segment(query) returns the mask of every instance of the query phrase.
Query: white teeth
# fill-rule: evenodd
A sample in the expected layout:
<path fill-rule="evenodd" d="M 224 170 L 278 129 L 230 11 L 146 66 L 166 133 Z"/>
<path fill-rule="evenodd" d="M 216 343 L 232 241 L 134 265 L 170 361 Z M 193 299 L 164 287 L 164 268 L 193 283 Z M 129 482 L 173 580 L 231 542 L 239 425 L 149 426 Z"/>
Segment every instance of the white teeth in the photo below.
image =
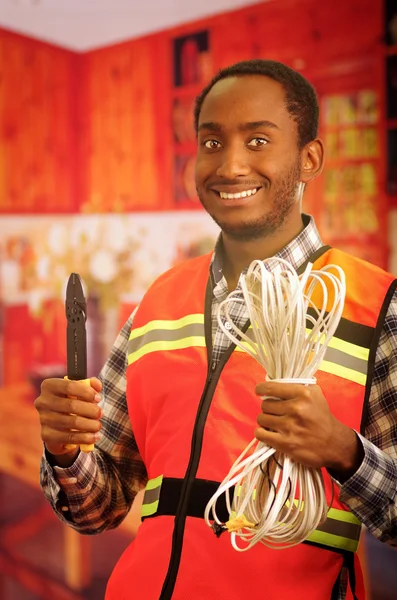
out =
<path fill-rule="evenodd" d="M 238 199 L 253 195 L 259 190 L 257 189 L 252 189 L 237 193 L 231 194 L 229 193 L 219 192 L 220 197 L 223 199 Z"/>

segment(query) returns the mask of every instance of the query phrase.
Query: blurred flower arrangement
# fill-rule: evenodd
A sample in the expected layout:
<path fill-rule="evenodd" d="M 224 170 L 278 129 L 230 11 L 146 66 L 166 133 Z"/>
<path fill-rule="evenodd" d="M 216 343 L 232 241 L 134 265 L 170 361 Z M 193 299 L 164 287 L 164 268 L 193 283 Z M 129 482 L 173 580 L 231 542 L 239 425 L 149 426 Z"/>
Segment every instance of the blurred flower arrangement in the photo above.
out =
<path fill-rule="evenodd" d="M 129 231 L 126 224 L 122 218 L 114 218 L 110 216 L 105 219 L 74 219 L 71 230 L 64 224 L 54 224 L 49 228 L 41 256 L 37 257 L 36 266 L 37 280 L 45 284 L 51 284 L 56 295 L 64 297 L 67 280 L 71 272 L 77 272 L 82 278 L 86 295 L 98 300 L 101 312 L 117 306 L 122 295 L 130 293 L 133 287 L 134 273 L 133 256 L 139 245 L 139 240 L 137 236 Z"/>
<path fill-rule="evenodd" d="M 118 306 L 121 300 L 133 304 L 138 303 L 148 287 L 156 277 L 176 263 L 209 251 L 213 246 L 216 232 L 196 213 L 183 216 L 176 213 L 172 215 L 139 216 L 130 214 L 122 215 L 83 215 L 63 217 L 43 217 L 37 220 L 21 219 L 9 221 L 0 238 L 0 292 L 4 299 L 12 303 L 28 304 L 31 314 L 41 318 L 45 301 L 58 299 L 64 303 L 67 281 L 70 274 L 74 271 L 81 276 L 87 298 L 94 299 L 101 313 Z"/>
<path fill-rule="evenodd" d="M 131 293 L 134 283 L 134 254 L 138 251 L 142 238 L 137 231 L 130 231 L 124 218 L 109 216 L 105 218 L 81 218 L 51 219 L 40 227 L 33 230 L 10 234 L 1 250 L 1 265 L 2 295 L 14 302 L 21 297 L 29 306 L 30 312 L 39 317 L 45 300 L 58 298 L 64 301 L 66 286 L 70 273 L 75 272 L 81 276 L 84 285 L 86 296 L 97 299 L 101 311 L 117 306 L 122 295 Z"/>
<path fill-rule="evenodd" d="M 8 379 L 20 381 L 26 371 L 31 381 L 40 382 L 49 368 L 51 376 L 64 372 L 66 323 L 64 305 L 67 282 L 71 273 L 76 272 L 82 277 L 87 303 L 87 316 L 88 368 L 90 374 L 97 374 L 101 368 L 120 327 L 156 277 L 177 263 L 210 250 L 219 231 L 203 212 L 170 213 L 152 214 L 127 214 L 50 216 L 7 218 L 0 221 L 0 313 L 2 305 L 4 314 L 5 354 L 10 357 L 25 356 L 24 367 L 16 357 L 13 364 L 7 366 Z M 30 335 L 26 344 L 26 330 Z M 21 315 L 15 323 L 15 314 Z"/>

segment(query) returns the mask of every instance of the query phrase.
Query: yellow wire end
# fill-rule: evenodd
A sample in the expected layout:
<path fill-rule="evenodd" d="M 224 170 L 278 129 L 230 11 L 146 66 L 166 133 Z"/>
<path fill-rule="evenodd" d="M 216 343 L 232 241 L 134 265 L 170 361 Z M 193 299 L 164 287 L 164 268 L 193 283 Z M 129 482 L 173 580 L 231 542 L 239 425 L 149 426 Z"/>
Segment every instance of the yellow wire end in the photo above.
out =
<path fill-rule="evenodd" d="M 234 532 L 244 528 L 252 528 L 256 527 L 254 523 L 250 522 L 242 515 L 243 516 L 236 517 L 226 522 L 225 525 L 228 531 L 230 532 Z"/>

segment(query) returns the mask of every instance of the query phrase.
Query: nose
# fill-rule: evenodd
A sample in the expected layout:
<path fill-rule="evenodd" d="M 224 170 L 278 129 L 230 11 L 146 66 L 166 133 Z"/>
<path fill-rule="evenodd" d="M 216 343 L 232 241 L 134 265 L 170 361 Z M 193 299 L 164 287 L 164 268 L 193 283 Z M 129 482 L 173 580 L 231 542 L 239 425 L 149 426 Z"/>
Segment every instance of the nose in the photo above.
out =
<path fill-rule="evenodd" d="M 233 179 L 242 176 L 247 176 L 250 172 L 250 168 L 247 162 L 247 156 L 243 148 L 227 148 L 220 155 L 220 163 L 217 169 L 217 176 L 227 179 Z"/>

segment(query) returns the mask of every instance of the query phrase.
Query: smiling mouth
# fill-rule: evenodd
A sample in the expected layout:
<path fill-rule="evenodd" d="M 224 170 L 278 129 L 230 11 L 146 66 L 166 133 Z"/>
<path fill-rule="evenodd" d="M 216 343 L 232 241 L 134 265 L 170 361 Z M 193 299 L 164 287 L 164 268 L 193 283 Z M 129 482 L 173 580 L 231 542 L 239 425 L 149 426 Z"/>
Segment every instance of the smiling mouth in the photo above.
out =
<path fill-rule="evenodd" d="M 217 191 L 218 195 L 223 199 L 239 199 L 249 197 L 254 195 L 258 192 L 260 188 L 253 188 L 255 189 L 246 190 L 241 192 L 235 193 L 228 193 L 220 191 Z"/>

